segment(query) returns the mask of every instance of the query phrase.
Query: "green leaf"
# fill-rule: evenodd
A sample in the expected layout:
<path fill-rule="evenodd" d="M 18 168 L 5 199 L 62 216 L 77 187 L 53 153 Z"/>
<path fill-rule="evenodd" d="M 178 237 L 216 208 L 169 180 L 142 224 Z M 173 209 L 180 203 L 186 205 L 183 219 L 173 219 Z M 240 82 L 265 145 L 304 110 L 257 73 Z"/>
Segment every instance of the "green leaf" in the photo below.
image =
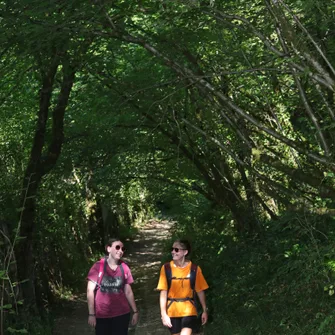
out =
<path fill-rule="evenodd" d="M 9 333 L 13 333 L 13 334 L 15 333 L 28 334 L 28 331 L 25 329 L 21 329 L 17 330 L 19 329 L 13 329 L 15 328 L 8 327 L 7 330 Z"/>
<path fill-rule="evenodd" d="M 5 304 L 7 305 L 0 306 L 0 310 L 3 309 L 11 309 L 13 307 L 12 304 Z"/>

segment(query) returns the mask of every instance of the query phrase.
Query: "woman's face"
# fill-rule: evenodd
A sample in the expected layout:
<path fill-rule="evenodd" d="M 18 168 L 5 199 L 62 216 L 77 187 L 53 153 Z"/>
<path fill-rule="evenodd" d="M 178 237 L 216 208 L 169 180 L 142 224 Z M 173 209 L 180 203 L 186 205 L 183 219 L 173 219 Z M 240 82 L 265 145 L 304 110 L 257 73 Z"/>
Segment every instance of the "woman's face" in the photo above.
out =
<path fill-rule="evenodd" d="M 173 260 L 178 261 L 184 259 L 187 254 L 188 254 L 188 250 L 186 250 L 184 246 L 177 242 L 174 242 L 171 250 L 172 258 Z"/>
<path fill-rule="evenodd" d="M 117 260 L 121 259 L 125 251 L 125 249 L 123 243 L 120 241 L 116 241 L 112 243 L 112 245 L 107 247 L 107 251 L 111 257 Z"/>

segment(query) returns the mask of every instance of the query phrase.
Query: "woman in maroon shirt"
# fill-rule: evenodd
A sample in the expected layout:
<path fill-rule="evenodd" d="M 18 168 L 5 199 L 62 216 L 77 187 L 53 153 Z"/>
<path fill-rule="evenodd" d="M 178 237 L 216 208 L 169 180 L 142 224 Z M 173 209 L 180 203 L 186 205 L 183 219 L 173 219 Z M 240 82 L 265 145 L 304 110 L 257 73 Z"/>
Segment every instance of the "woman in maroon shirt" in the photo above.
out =
<path fill-rule="evenodd" d="M 132 317 L 131 324 L 134 325 L 138 322 L 138 313 L 131 285 L 134 281 L 130 270 L 127 264 L 121 260 L 125 250 L 123 243 L 118 239 L 110 239 L 106 247 L 108 257 L 95 263 L 90 270 L 87 277 L 88 281 L 87 290 L 87 298 L 89 315 L 88 320 L 89 325 L 95 327 L 96 335 L 127 335 L 132 310 Z"/>

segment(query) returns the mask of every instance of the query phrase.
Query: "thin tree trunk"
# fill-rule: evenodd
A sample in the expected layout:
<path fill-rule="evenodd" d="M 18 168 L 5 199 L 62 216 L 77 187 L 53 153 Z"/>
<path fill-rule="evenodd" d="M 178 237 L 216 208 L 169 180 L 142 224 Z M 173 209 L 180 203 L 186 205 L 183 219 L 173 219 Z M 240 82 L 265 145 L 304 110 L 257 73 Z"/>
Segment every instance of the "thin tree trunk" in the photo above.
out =
<path fill-rule="evenodd" d="M 45 74 L 40 94 L 40 106 L 38 114 L 38 118 L 30 158 L 26 170 L 23 182 L 23 189 L 21 199 L 21 203 L 26 205 L 21 209 L 22 214 L 18 229 L 19 229 L 19 235 L 21 239 L 16 247 L 16 254 L 21 292 L 26 307 L 30 308 L 31 312 L 37 312 L 35 288 L 35 275 L 33 247 L 34 238 L 36 207 L 36 199 L 38 191 L 43 175 L 47 174 L 55 165 L 60 154 L 63 141 L 63 121 L 65 111 L 74 80 L 75 74 L 74 70 L 63 64 L 63 78 L 57 104 L 53 112 L 52 139 L 46 157 L 42 157 L 43 150 L 45 147 L 45 137 L 52 93 L 55 78 L 60 62 L 59 56 L 55 56 L 50 64 L 49 71 Z"/>

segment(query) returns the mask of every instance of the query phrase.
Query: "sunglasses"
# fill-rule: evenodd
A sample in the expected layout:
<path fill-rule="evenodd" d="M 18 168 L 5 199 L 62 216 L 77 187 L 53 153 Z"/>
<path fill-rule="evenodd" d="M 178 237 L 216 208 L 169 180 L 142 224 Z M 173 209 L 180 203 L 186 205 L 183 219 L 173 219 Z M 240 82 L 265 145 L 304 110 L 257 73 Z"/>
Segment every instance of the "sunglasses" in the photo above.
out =
<path fill-rule="evenodd" d="M 181 250 L 188 250 L 186 249 L 176 248 L 172 247 L 171 250 L 171 252 L 174 251 L 177 253 Z"/>
<path fill-rule="evenodd" d="M 116 245 L 115 248 L 116 250 L 120 250 L 121 248 L 122 252 L 125 252 L 126 248 L 124 247 L 119 246 L 121 245 Z"/>

